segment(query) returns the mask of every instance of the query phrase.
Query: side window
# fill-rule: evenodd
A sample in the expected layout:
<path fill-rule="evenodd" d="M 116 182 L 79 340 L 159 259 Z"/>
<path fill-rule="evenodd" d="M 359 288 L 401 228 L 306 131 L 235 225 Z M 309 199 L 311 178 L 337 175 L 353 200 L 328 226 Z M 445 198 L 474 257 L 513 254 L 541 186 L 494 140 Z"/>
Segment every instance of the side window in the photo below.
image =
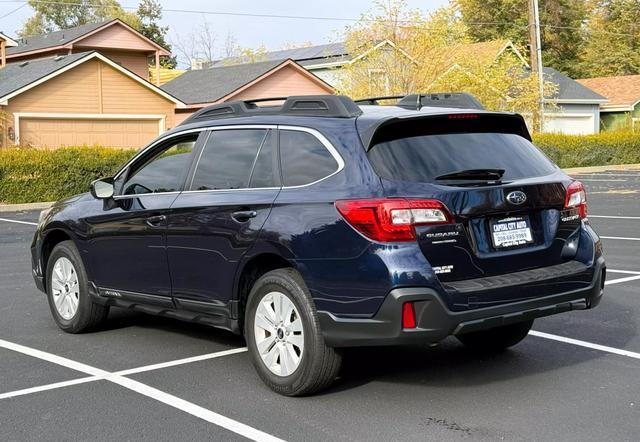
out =
<path fill-rule="evenodd" d="M 318 138 L 311 134 L 306 132 L 286 130 L 280 130 L 280 152 L 283 182 L 283 186 L 297 186 L 312 183 L 333 174 L 337 170 L 339 166 L 336 160 L 329 151 Z"/>
<path fill-rule="evenodd" d="M 165 147 L 149 159 L 140 167 L 133 171 L 132 175 L 128 177 L 122 188 L 125 195 L 155 193 L 164 192 L 179 191 L 185 178 L 191 163 L 193 151 L 198 135 L 196 134 L 182 139 Z"/>
<path fill-rule="evenodd" d="M 192 190 L 238 189 L 249 187 L 249 183 L 259 149 L 267 140 L 270 131 L 263 129 L 230 129 L 211 132 L 202 151 L 190 188 Z"/>

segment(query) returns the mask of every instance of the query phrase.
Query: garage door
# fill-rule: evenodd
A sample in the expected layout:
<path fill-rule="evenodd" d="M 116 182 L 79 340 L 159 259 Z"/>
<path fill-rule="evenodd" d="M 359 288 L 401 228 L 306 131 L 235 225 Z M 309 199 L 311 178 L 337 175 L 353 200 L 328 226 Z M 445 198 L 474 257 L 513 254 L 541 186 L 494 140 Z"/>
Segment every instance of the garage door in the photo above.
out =
<path fill-rule="evenodd" d="M 560 116 L 545 116 L 544 124 L 545 132 L 556 133 L 580 135 L 581 134 L 593 134 L 595 125 L 593 115 L 583 116 L 562 115 Z"/>
<path fill-rule="evenodd" d="M 19 119 L 20 129 L 20 144 L 26 145 L 56 147 L 64 146 L 93 145 L 127 148 L 140 148 L 159 135 L 159 121 L 146 119 L 133 120 L 81 119 L 59 119 L 27 118 L 23 117 Z"/>

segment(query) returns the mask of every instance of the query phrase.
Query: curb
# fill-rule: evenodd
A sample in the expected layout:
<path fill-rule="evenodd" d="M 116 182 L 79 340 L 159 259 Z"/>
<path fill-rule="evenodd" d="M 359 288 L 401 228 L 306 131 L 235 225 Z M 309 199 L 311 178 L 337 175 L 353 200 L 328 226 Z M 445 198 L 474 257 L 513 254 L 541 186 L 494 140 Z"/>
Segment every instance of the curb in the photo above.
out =
<path fill-rule="evenodd" d="M 612 165 L 600 166 L 582 167 L 572 168 L 568 168 L 562 170 L 566 173 L 570 174 L 593 173 L 609 171 L 640 171 L 640 163 L 634 164 Z"/>
<path fill-rule="evenodd" d="M 37 203 L 13 204 L 0 204 L 0 213 L 7 212 L 15 212 L 29 210 L 40 210 L 48 208 L 54 204 L 54 202 L 35 202 Z"/>

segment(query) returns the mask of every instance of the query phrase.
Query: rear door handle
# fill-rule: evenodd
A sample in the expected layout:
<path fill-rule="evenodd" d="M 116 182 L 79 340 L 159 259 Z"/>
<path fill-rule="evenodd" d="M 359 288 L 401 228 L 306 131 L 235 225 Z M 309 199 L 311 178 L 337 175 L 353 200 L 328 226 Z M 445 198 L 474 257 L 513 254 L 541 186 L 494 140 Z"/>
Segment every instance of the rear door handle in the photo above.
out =
<path fill-rule="evenodd" d="M 149 226 L 154 227 L 158 227 L 164 224 L 167 218 L 165 215 L 159 215 L 155 216 L 152 216 L 146 219 L 146 222 Z"/>
<path fill-rule="evenodd" d="M 249 210 L 245 211 L 237 211 L 232 213 L 232 217 L 237 221 L 242 222 L 246 221 L 257 216 L 257 212 L 252 210 Z"/>

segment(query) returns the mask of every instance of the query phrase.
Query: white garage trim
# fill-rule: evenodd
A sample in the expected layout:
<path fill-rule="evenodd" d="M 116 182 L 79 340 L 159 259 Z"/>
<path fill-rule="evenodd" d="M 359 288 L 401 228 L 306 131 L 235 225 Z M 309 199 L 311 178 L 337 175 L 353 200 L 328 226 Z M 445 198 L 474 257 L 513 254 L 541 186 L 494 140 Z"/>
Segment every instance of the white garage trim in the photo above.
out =
<path fill-rule="evenodd" d="M 16 112 L 14 115 L 14 125 L 15 139 L 14 144 L 20 145 L 20 118 L 51 119 L 65 119 L 72 120 L 76 119 L 121 120 L 158 120 L 158 135 L 161 135 L 166 129 L 166 116 L 159 114 L 95 114 L 73 113 L 42 113 Z"/>
<path fill-rule="evenodd" d="M 561 117 L 569 118 L 573 117 L 584 118 L 592 117 L 595 115 L 592 113 L 583 113 L 561 112 L 554 112 L 556 113 L 545 112 L 545 116 L 558 117 L 563 118 Z"/>

